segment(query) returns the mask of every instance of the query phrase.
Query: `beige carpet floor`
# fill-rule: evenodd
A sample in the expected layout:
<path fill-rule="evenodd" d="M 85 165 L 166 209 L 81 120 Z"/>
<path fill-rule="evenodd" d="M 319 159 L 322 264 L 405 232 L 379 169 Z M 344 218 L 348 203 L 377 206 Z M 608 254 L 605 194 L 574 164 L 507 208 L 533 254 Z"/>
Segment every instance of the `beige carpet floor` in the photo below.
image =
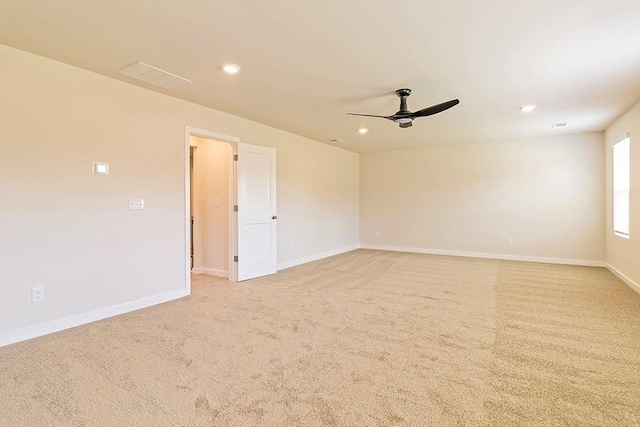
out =
<path fill-rule="evenodd" d="M 360 250 L 286 270 L 272 276 L 238 284 L 211 277 L 195 276 L 190 297 L 0 349 L 0 426 L 530 426 L 640 426 L 640 297 L 605 269 Z"/>

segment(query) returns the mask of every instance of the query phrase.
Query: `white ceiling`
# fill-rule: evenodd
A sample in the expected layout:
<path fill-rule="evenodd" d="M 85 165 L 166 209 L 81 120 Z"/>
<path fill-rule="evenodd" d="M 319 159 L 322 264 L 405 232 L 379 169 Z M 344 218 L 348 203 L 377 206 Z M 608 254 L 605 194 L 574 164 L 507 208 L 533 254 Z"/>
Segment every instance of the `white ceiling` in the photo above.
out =
<path fill-rule="evenodd" d="M 333 138 L 340 138 L 342 147 L 359 153 L 425 146 L 601 130 L 640 99 L 640 0 L 473 0 L 442 1 L 420 0 L 386 1 L 359 0 L 289 1 L 135 0 L 1 0 L 0 5 L 0 43 L 34 53 L 327 143 Z M 438 115 L 415 120 L 413 128 L 403 129 L 384 119 L 347 116 L 346 112 L 392 115 L 400 105 L 393 91 L 404 86 L 414 90 L 407 103 L 413 111 L 458 97 L 462 104 Z M 118 70 L 139 60 L 193 81 L 174 90 L 155 88 L 118 74 Z M 225 62 L 238 63 L 242 68 L 240 75 L 227 76 L 218 69 Z M 524 104 L 535 104 L 539 107 L 527 116 L 517 109 Z M 564 130 L 551 130 L 553 122 L 569 122 Z M 364 137 L 356 132 L 361 125 L 370 128 Z"/>

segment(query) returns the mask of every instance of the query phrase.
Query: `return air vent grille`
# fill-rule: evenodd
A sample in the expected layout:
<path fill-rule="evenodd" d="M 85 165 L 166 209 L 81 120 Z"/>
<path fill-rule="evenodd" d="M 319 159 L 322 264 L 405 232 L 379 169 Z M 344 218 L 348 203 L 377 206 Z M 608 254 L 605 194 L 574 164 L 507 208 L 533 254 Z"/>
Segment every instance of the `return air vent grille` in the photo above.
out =
<path fill-rule="evenodd" d="M 119 73 L 138 80 L 160 87 L 167 89 L 172 89 L 187 83 L 191 83 L 191 81 L 157 68 L 141 62 L 137 62 L 119 71 Z"/>

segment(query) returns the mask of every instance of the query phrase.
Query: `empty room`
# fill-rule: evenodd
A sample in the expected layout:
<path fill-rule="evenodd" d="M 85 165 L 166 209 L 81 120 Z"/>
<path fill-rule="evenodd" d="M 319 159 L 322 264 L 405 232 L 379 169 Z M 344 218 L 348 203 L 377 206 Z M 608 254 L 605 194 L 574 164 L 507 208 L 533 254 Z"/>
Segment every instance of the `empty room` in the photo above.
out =
<path fill-rule="evenodd" d="M 416 1 L 241 2 L 142 0 L 124 2 L 4 0 L 0 10 L 0 426 L 640 426 L 640 25 L 640 1 L 592 1 Z"/>

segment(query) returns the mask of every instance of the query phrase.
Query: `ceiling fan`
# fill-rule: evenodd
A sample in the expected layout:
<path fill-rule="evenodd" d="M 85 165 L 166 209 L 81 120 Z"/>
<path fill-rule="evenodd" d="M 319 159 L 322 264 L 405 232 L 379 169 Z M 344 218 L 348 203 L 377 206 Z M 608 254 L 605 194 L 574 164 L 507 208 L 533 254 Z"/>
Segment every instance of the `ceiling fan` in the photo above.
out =
<path fill-rule="evenodd" d="M 407 98 L 411 93 L 411 89 L 404 88 L 396 90 L 396 94 L 400 99 L 400 109 L 394 114 L 390 116 L 371 115 L 367 114 L 350 113 L 346 113 L 350 115 L 384 118 L 392 121 L 398 124 L 402 128 L 407 128 L 412 126 L 412 121 L 416 118 L 430 116 L 442 112 L 459 104 L 459 100 L 456 99 L 436 105 L 414 112 L 409 111 L 407 107 Z"/>

